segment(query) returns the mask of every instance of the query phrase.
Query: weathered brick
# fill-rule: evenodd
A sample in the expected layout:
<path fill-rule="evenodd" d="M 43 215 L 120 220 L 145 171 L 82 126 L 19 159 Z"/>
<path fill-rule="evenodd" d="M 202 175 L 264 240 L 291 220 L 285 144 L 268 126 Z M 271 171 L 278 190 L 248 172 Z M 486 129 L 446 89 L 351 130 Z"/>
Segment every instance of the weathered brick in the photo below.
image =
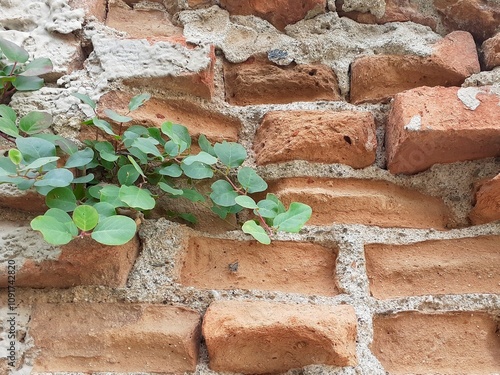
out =
<path fill-rule="evenodd" d="M 425 195 L 417 191 L 384 181 L 353 179 L 301 178 L 287 178 L 269 183 L 269 191 L 277 194 L 287 206 L 294 201 L 306 203 L 312 207 L 312 216 L 309 223 L 315 225 L 329 225 L 334 223 L 374 225 L 384 227 L 403 227 L 444 229 L 450 220 L 449 211 L 441 199 Z"/>
<path fill-rule="evenodd" d="M 377 102 L 386 101 L 399 92 L 422 86 L 460 86 L 467 77 L 474 73 L 478 73 L 480 69 L 475 43 L 471 35 L 467 32 L 457 31 L 447 35 L 433 46 L 433 51 L 430 57 L 422 57 L 411 55 L 377 55 L 360 57 L 353 62 L 351 69 L 351 89 L 350 98 L 352 103 Z"/>
<path fill-rule="evenodd" d="M 471 222 L 475 225 L 482 224 L 498 220 L 500 220 L 500 175 L 498 175 L 492 179 L 481 182 L 475 194 L 475 201 L 474 206 L 469 215 Z"/>
<path fill-rule="evenodd" d="M 296 305 L 258 301 L 218 301 L 211 304 L 205 315 L 203 323 L 203 333 L 208 349 L 211 369 L 217 371 L 225 371 L 255 374 L 284 372 L 292 368 L 298 368 L 312 364 L 321 364 L 341 366 L 356 365 L 356 316 L 352 306 L 326 306 Z"/>
<path fill-rule="evenodd" d="M 69 303 L 51 304 L 41 303 L 36 305 L 32 315 L 29 332 L 34 341 L 36 348 L 41 351 L 34 363 L 34 371 L 39 372 L 71 371 L 78 372 L 148 372 L 179 373 L 196 370 L 200 337 L 200 315 L 196 312 L 185 308 L 160 305 L 113 303 Z"/>
<path fill-rule="evenodd" d="M 482 49 L 484 57 L 484 62 L 487 69 L 492 69 L 495 67 L 500 66 L 500 32 L 493 37 L 485 41 L 482 45 Z"/>
<path fill-rule="evenodd" d="M 194 9 L 202 8 L 206 8 L 217 4 L 217 1 L 215 0 L 187 0 L 187 1 L 189 8 Z"/>
<path fill-rule="evenodd" d="M 182 38 L 176 37 L 166 38 L 162 37 L 148 40 L 142 39 L 111 39 L 100 36 L 92 39 L 95 54 L 104 71 L 103 76 L 109 80 L 121 80 L 128 86 L 141 89 L 141 91 L 152 90 L 167 92 L 173 92 L 192 95 L 207 99 L 211 99 L 214 89 L 214 73 L 215 49 L 213 45 L 193 46 L 189 44 Z M 126 65 L 122 61 L 127 61 Z"/>
<path fill-rule="evenodd" d="M 367 167 L 374 162 L 377 143 L 376 139 L 374 118 L 370 113 L 346 111 L 342 112 L 328 111 L 273 111 L 266 114 L 257 132 L 254 142 L 254 148 L 257 164 L 262 165 L 297 160 L 303 160 L 321 163 L 341 163 L 357 168 Z"/>
<path fill-rule="evenodd" d="M 337 249 L 330 249 L 319 245 L 308 243 L 273 241 L 271 245 L 262 245 L 252 241 L 244 242 L 202 237 L 191 237 L 182 256 L 180 275 L 180 283 L 189 286 L 207 289 L 255 289 L 307 294 L 315 294 L 331 296 L 338 293 L 335 277 L 335 266 Z M 300 265 L 296 262 L 300 258 Z"/>
<path fill-rule="evenodd" d="M 95 17 L 99 22 L 104 22 L 106 18 L 106 6 L 107 0 L 69 0 L 69 4 L 73 9 L 80 8 L 84 10 L 87 18 L 91 17 Z"/>
<path fill-rule="evenodd" d="M 374 338 L 372 346 L 373 353 L 380 361 L 389 374 L 491 374 L 500 372 L 500 337 L 498 323 L 494 318 L 486 313 L 478 312 L 463 312 L 440 314 L 425 314 L 414 312 L 407 312 L 391 316 L 375 316 L 374 321 Z"/>
<path fill-rule="evenodd" d="M 464 30 L 470 32 L 479 43 L 493 36 L 498 29 L 500 24 L 500 8 L 497 3 L 492 1 L 476 0 L 434 0 L 434 6 L 440 15 L 444 24 L 451 30 Z"/>
<path fill-rule="evenodd" d="M 82 239 L 78 238 L 60 248 L 60 252 L 52 258 L 43 260 L 28 258 L 22 263 L 18 263 L 16 278 L 16 286 L 22 287 L 45 288 L 66 288 L 81 285 L 101 285 L 115 287 L 124 287 L 129 273 L 139 252 L 139 240 L 135 237 L 123 246 L 108 246 L 100 244 L 89 238 Z M 6 287 L 7 283 L 6 266 L 6 260 L 0 266 L 0 287 Z M 26 244 L 16 244 L 19 246 L 36 247 L 37 243 L 29 235 L 25 229 L 26 234 L 25 238 Z M 5 243 L 1 245 L 11 247 L 15 245 L 11 243 Z M 13 241 L 20 236 L 14 236 Z"/>
<path fill-rule="evenodd" d="M 283 31 L 286 26 L 297 22 L 303 19 L 309 14 L 317 15 L 326 11 L 326 0 L 302 0 L 298 1 L 288 0 L 259 1 L 249 0 L 220 0 L 220 6 L 228 10 L 230 14 L 237 15 L 254 15 L 264 19 L 271 23 L 278 29 Z"/>
<path fill-rule="evenodd" d="M 48 208 L 45 204 L 45 197 L 32 190 L 21 191 L 11 185 L 2 184 L 0 187 L 0 207 L 10 208 L 26 212 L 41 213 L 45 212 Z"/>
<path fill-rule="evenodd" d="M 432 294 L 492 293 L 500 295 L 500 274 L 497 266 L 500 262 L 500 236 L 483 236 L 481 237 L 428 241 L 405 245 L 370 244 L 365 246 L 366 267 L 370 283 L 370 292 L 375 298 L 383 299 Z"/>
<path fill-rule="evenodd" d="M 169 18 L 166 10 L 140 8 L 136 10 L 133 9 L 121 0 L 112 0 L 108 2 L 108 11 L 105 24 L 117 30 L 126 32 L 129 37 L 134 38 L 152 38 L 159 37 L 182 36 L 182 28 L 173 25 Z"/>
<path fill-rule="evenodd" d="M 411 174 L 426 170 L 434 164 L 443 163 L 449 163 L 491 157 L 500 155 L 499 139 L 500 135 L 500 126 L 498 119 L 500 115 L 499 96 L 489 91 L 489 87 L 449 88 L 437 87 L 433 88 L 424 87 L 396 94 L 388 120 L 386 136 L 386 147 L 389 170 L 393 173 L 404 173 Z"/>
<path fill-rule="evenodd" d="M 231 104 L 239 105 L 272 104 L 288 103 L 298 101 L 341 100 L 336 76 L 332 69 L 325 65 L 318 64 L 302 65 L 291 64 L 283 67 L 274 64 L 262 57 L 251 57 L 245 62 L 237 64 L 226 62 L 224 66 L 224 76 L 226 95 L 226 100 Z"/>
<path fill-rule="evenodd" d="M 241 127 L 240 120 L 234 117 L 227 116 L 213 110 L 204 108 L 198 104 L 184 100 L 172 99 L 161 99 L 154 96 L 137 110 L 128 115 L 133 118 L 135 124 L 141 124 L 145 126 L 151 126 L 160 127 L 162 123 L 169 121 L 186 126 L 193 138 L 197 139 L 201 133 L 206 135 L 208 139 L 214 142 L 223 140 L 234 141 L 238 141 L 238 133 Z M 112 91 L 100 97 L 99 104 L 100 114 L 104 116 L 103 110 L 106 108 L 111 108 L 120 113 L 128 113 L 127 107 L 129 102 L 133 95 L 120 91 Z"/>

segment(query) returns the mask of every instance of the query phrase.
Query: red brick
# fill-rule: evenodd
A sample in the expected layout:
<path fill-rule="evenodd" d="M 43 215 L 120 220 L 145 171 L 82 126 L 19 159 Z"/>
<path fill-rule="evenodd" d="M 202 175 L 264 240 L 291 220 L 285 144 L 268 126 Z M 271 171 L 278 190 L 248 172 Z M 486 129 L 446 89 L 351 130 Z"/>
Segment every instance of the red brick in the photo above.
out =
<path fill-rule="evenodd" d="M 126 32 L 129 37 L 134 38 L 150 38 L 159 37 L 182 36 L 182 28 L 173 25 L 169 18 L 166 10 L 148 9 L 141 9 L 135 10 L 120 0 L 109 1 L 107 17 L 105 25 L 120 31 Z"/>
<path fill-rule="evenodd" d="M 375 298 L 384 299 L 421 295 L 477 293 L 487 293 L 500 294 L 500 274 L 497 266 L 500 262 L 500 236 L 484 236 L 482 237 L 429 241 L 406 245 L 371 244 L 365 246 L 366 267 L 370 283 L 370 292 Z"/>
<path fill-rule="evenodd" d="M 500 337 L 498 325 L 494 318 L 486 313 L 478 312 L 463 312 L 440 314 L 425 314 L 414 312 L 408 312 L 390 316 L 375 316 L 374 321 L 374 338 L 372 346 L 373 353 L 380 361 L 389 374 L 485 374 L 491 374 L 500 372 Z"/>
<path fill-rule="evenodd" d="M 197 363 L 200 337 L 200 315 L 196 312 L 185 308 L 160 305 L 113 303 L 71 303 L 51 304 L 41 303 L 36 305 L 32 315 L 29 331 L 34 340 L 35 346 L 40 352 L 34 363 L 34 372 L 55 372 L 59 371 L 84 372 L 146 372 L 179 373 L 194 371 Z"/>
<path fill-rule="evenodd" d="M 85 9 L 86 18 L 92 17 L 92 16 L 96 18 L 99 22 L 104 22 L 106 18 L 106 6 L 107 0 L 69 0 L 69 4 L 73 9 L 80 8 Z"/>
<path fill-rule="evenodd" d="M 231 15 L 254 15 L 264 19 L 271 23 L 278 29 L 283 31 L 286 26 L 297 22 L 303 19 L 310 13 L 316 14 L 325 12 L 326 8 L 326 0 L 276 0 L 266 1 L 244 0 L 220 0 L 220 7 L 228 10 Z"/>
<path fill-rule="evenodd" d="M 487 69 L 492 69 L 495 67 L 500 66 L 500 33 L 497 33 L 495 36 L 485 41 L 482 45 L 482 49 L 484 56 L 484 61 Z"/>
<path fill-rule="evenodd" d="M 31 190 L 21 191 L 14 187 L 6 185 L 2 185 L 0 188 L 0 207 L 4 207 L 19 210 L 26 212 L 41 213 L 45 212 L 48 208 L 45 204 L 45 197 Z"/>
<path fill-rule="evenodd" d="M 469 215 L 471 222 L 475 225 L 482 224 L 498 220 L 500 220 L 500 175 L 497 176 L 489 180 L 481 182 L 475 194 L 475 199 L 474 206 Z"/>
<path fill-rule="evenodd" d="M 434 6 L 440 15 L 444 24 L 451 30 L 464 30 L 470 32 L 474 37 L 480 43 L 494 35 L 500 24 L 500 7 L 492 1 L 476 0 L 434 0 Z"/>
<path fill-rule="evenodd" d="M 322 163 L 341 163 L 357 168 L 367 167 L 375 162 L 376 145 L 375 122 L 372 114 L 365 112 L 356 112 L 346 111 L 342 112 L 328 111 L 273 111 L 266 114 L 257 132 L 254 143 L 257 164 L 262 165 L 297 160 Z"/>
<path fill-rule="evenodd" d="M 206 8 L 217 4 L 217 1 L 215 0 L 187 0 L 187 1 L 189 8 L 194 9 L 202 8 Z"/>
<path fill-rule="evenodd" d="M 366 56 L 359 58 L 351 65 L 351 91 L 350 98 L 352 103 L 377 102 L 386 101 L 399 92 L 422 86 L 460 86 L 468 76 L 474 73 L 478 73 L 480 69 L 475 43 L 471 35 L 466 32 L 457 31 L 449 34 L 434 45 L 432 55 L 428 57 L 421 57 L 410 55 L 380 55 Z"/>
<path fill-rule="evenodd" d="M 330 249 L 319 245 L 308 243 L 273 241 L 271 245 L 262 245 L 252 241 L 247 242 L 226 240 L 203 237 L 192 237 L 183 252 L 180 273 L 180 284 L 206 289 L 252 289 L 332 296 L 338 293 L 335 277 L 335 268 L 337 249 Z M 237 270 L 230 270 L 229 265 L 234 266 L 237 262 Z M 296 263 L 300 258 L 300 264 Z"/>
<path fill-rule="evenodd" d="M 204 134 L 212 142 L 225 140 L 230 141 L 237 141 L 241 123 L 239 119 L 227 116 L 213 110 L 204 108 L 198 104 L 184 100 L 174 99 L 162 99 L 154 96 L 137 110 L 128 115 L 133 118 L 133 123 L 148 126 L 161 127 L 162 123 L 169 121 L 186 126 L 194 139 L 198 138 L 200 134 Z M 133 95 L 132 94 L 119 91 L 112 91 L 100 97 L 99 104 L 99 113 L 104 116 L 103 109 L 110 108 L 124 114 L 128 112 L 127 106 Z"/>
<path fill-rule="evenodd" d="M 21 287 L 46 288 L 66 288 L 81 285 L 101 285 L 113 287 L 124 287 L 129 273 L 139 252 L 139 240 L 135 237 L 130 242 L 121 246 L 108 246 L 100 244 L 89 238 L 79 238 L 61 247 L 61 251 L 57 259 L 38 261 L 31 259 L 25 259 L 24 263 L 20 264 L 16 276 L 16 286 Z M 5 270 L 5 262 L 0 268 L 0 287 L 4 287 L 8 284 Z"/>
<path fill-rule="evenodd" d="M 270 104 L 282 104 L 297 101 L 341 100 L 336 76 L 332 69 L 325 65 L 318 64 L 312 65 L 299 65 L 291 64 L 285 67 L 276 65 L 264 58 L 252 57 L 243 63 L 235 64 L 225 62 L 224 67 L 224 75 L 226 95 L 226 99 L 230 104 L 239 105 Z"/>
<path fill-rule="evenodd" d="M 312 217 L 308 223 L 314 225 L 330 225 L 334 223 L 375 225 L 385 227 L 435 228 L 444 229 L 449 221 L 449 211 L 441 199 L 424 195 L 418 191 L 402 187 L 386 181 L 351 179 L 302 178 L 287 178 L 269 183 L 269 191 L 277 194 L 287 206 L 294 201 L 302 202 L 312 207 Z"/>
<path fill-rule="evenodd" d="M 312 364 L 321 364 L 341 366 L 352 366 L 356 364 L 356 317 L 353 307 L 345 305 L 339 306 L 297 305 L 257 301 L 218 301 L 211 304 L 206 313 L 203 323 L 203 332 L 208 350 L 211 370 L 218 371 L 238 372 L 248 374 L 281 373 L 293 368 L 298 368 Z"/>
<path fill-rule="evenodd" d="M 411 174 L 425 170 L 435 164 L 472 160 L 500 155 L 498 140 L 500 136 L 500 124 L 498 120 L 500 115 L 499 96 L 490 92 L 488 87 L 476 88 L 463 88 L 424 87 L 396 94 L 388 120 L 386 136 L 386 147 L 389 170 L 393 173 L 402 173 Z"/>

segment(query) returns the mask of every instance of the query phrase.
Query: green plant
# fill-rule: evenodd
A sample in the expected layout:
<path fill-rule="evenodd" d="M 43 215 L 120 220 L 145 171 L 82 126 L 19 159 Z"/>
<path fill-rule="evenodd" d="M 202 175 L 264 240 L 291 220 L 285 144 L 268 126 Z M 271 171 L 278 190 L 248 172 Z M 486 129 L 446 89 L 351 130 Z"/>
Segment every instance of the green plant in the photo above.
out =
<path fill-rule="evenodd" d="M 31 91 L 40 89 L 44 84 L 44 79 L 38 76 L 51 72 L 53 68 L 51 60 L 47 58 L 38 58 L 28 62 L 29 58 L 28 52 L 23 48 L 7 40 L 0 38 L 0 104 L 4 104 L 8 103 L 12 95 L 16 91 Z"/>

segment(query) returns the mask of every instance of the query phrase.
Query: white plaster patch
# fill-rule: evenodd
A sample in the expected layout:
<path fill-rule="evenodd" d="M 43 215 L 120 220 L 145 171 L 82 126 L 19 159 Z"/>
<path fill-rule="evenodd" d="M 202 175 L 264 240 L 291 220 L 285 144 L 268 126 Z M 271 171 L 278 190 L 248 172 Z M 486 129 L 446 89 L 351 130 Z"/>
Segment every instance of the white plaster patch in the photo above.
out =
<path fill-rule="evenodd" d="M 457 95 L 459 99 L 468 109 L 473 110 L 477 109 L 477 108 L 481 103 L 476 97 L 478 93 L 483 92 L 480 88 L 474 87 L 467 87 L 465 88 L 460 88 L 457 93 Z"/>
<path fill-rule="evenodd" d="M 58 32 L 62 34 L 68 34 L 76 30 L 81 29 L 84 20 L 85 12 L 83 9 L 71 9 L 66 0 L 46 0 L 50 8 L 50 15 L 45 25 L 46 30 L 50 32 Z"/>
<path fill-rule="evenodd" d="M 352 11 L 365 12 L 369 12 L 378 18 L 381 18 L 385 13 L 386 5 L 385 0 L 344 0 L 344 3 L 342 7 L 342 10 L 347 12 Z"/>
<path fill-rule="evenodd" d="M 417 131 L 421 130 L 422 124 L 422 119 L 420 115 L 415 115 L 410 119 L 409 123 L 404 126 L 404 129 L 410 131 Z"/>

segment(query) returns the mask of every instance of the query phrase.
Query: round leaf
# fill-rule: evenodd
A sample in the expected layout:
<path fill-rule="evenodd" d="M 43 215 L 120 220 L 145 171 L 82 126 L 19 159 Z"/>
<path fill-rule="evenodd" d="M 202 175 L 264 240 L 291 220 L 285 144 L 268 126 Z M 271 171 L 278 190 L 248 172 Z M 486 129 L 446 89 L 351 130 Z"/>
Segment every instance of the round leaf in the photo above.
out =
<path fill-rule="evenodd" d="M 118 179 L 120 184 L 123 185 L 131 185 L 135 183 L 135 181 L 139 178 L 140 174 L 139 173 L 134 166 L 130 164 L 126 164 L 121 167 L 120 168 L 117 175 L 118 175 Z"/>
<path fill-rule="evenodd" d="M 97 224 L 99 219 L 99 215 L 97 211 L 94 207 L 87 205 L 80 205 L 74 209 L 72 217 L 75 224 L 79 229 L 86 232 L 92 230 Z"/>
<path fill-rule="evenodd" d="M 9 106 L 8 106 L 4 104 L 0 104 L 0 117 L 3 117 L 9 119 L 13 122 L 15 123 L 17 118 L 16 112 Z"/>
<path fill-rule="evenodd" d="M 103 218 L 112 216 L 116 215 L 116 210 L 114 206 L 106 202 L 99 202 L 93 205 L 93 206 L 97 211 L 99 215 L 99 220 L 102 220 Z"/>
<path fill-rule="evenodd" d="M 66 168 L 72 168 L 85 166 L 91 162 L 93 160 L 94 156 L 94 152 L 90 147 L 89 149 L 88 147 L 83 150 L 78 151 L 71 155 L 68 159 L 65 165 Z"/>
<path fill-rule="evenodd" d="M 108 217 L 101 220 L 99 222 L 92 232 L 91 237 L 98 242 L 107 245 L 122 245 L 130 241 L 135 235 L 137 228 L 135 221 L 129 217 L 118 215 Z"/>
<path fill-rule="evenodd" d="M 8 152 L 8 156 L 11 161 L 16 165 L 18 165 L 22 162 L 23 158 L 21 153 L 19 150 L 15 149 L 10 149 Z"/>
<path fill-rule="evenodd" d="M 25 68 L 25 71 L 19 75 L 26 76 L 36 76 L 46 74 L 52 72 L 53 68 L 53 64 L 49 58 L 37 58 L 28 63 Z"/>
<path fill-rule="evenodd" d="M 278 230 L 293 233 L 297 233 L 310 218 L 312 213 L 311 207 L 302 203 L 293 202 L 290 206 L 288 211 L 280 214 L 275 217 L 273 222 L 273 226 L 277 228 Z"/>
<path fill-rule="evenodd" d="M 9 118 L 1 117 L 0 120 L 0 132 L 1 132 L 7 135 L 15 138 L 19 137 L 19 131 L 14 121 Z"/>
<path fill-rule="evenodd" d="M 34 185 L 37 186 L 64 187 L 68 186 L 73 180 L 73 174 L 69 170 L 61 168 L 51 170 L 44 175 L 42 180 L 36 181 Z"/>
<path fill-rule="evenodd" d="M 217 156 L 223 164 L 230 168 L 234 168 L 240 166 L 247 157 L 247 153 L 244 147 L 238 143 L 232 142 L 223 141 L 222 143 L 216 143 L 214 146 L 214 150 Z"/>
<path fill-rule="evenodd" d="M 5 39 L 0 38 L 0 48 L 3 53 L 10 61 L 15 62 L 25 63 L 29 59 L 29 55 L 27 51 L 23 48 Z"/>
<path fill-rule="evenodd" d="M 59 187 L 61 188 L 56 188 L 52 190 L 47 194 L 46 199 L 46 205 L 50 208 L 57 208 L 66 212 L 70 212 L 74 210 L 77 206 L 76 198 L 73 192 L 70 188 L 66 187 Z"/>
<path fill-rule="evenodd" d="M 174 164 L 167 166 L 158 170 L 158 173 L 162 175 L 165 175 L 171 177 L 180 177 L 182 174 L 182 170 L 179 165 L 175 164 Z"/>
<path fill-rule="evenodd" d="M 119 199 L 125 203 L 130 207 L 142 210 L 149 210 L 155 207 L 156 203 L 149 190 L 140 188 L 135 186 L 127 186 L 125 185 L 120 188 L 119 193 Z"/>
<path fill-rule="evenodd" d="M 145 93 L 134 96 L 130 101 L 128 107 L 129 111 L 133 111 L 142 106 L 145 102 L 151 98 L 151 95 L 148 93 Z"/>
<path fill-rule="evenodd" d="M 15 81 L 13 82 L 13 86 L 19 91 L 33 91 L 38 90 L 43 87 L 45 81 L 41 78 L 36 76 L 33 77 L 29 76 L 17 76 Z"/>
<path fill-rule="evenodd" d="M 235 197 L 235 202 L 239 205 L 245 208 L 250 209 L 256 209 L 259 207 L 258 206 L 254 200 L 251 197 L 243 195 L 242 195 Z"/>
<path fill-rule="evenodd" d="M 247 167 L 242 167 L 238 172 L 237 178 L 242 187 L 249 193 L 253 193 L 265 191 L 268 186 L 266 182 L 251 168 Z"/>
<path fill-rule="evenodd" d="M 50 216 L 45 215 L 41 215 L 33 219 L 30 224 L 33 230 L 36 230 L 41 232 L 45 241 L 51 244 L 56 245 L 63 245 L 68 243 L 72 240 L 73 236 L 70 231 L 68 227 L 55 218 Z"/>
<path fill-rule="evenodd" d="M 56 219 L 67 227 L 70 233 L 75 237 L 77 236 L 79 231 L 72 219 L 67 212 L 57 208 L 50 208 L 50 209 L 46 211 L 44 215 L 46 216 L 50 216 Z"/>
<path fill-rule="evenodd" d="M 44 130 L 48 128 L 52 123 L 52 117 L 49 113 L 45 112 L 32 111 L 27 114 L 20 119 L 19 126 L 20 130 L 28 134 L 35 134 Z"/>
<path fill-rule="evenodd" d="M 271 241 L 268 235 L 265 230 L 254 221 L 250 220 L 245 222 L 242 226 L 242 228 L 243 232 L 249 234 L 253 237 L 259 242 L 266 245 L 271 243 Z"/>
<path fill-rule="evenodd" d="M 188 165 L 187 165 L 183 163 L 181 164 L 181 168 L 186 176 L 190 178 L 197 179 L 201 179 L 212 178 L 213 176 L 213 170 L 208 166 L 207 165 L 200 162 L 193 162 L 192 164 Z"/>
<path fill-rule="evenodd" d="M 189 165 L 193 163 L 194 162 L 199 162 L 210 165 L 214 164 L 217 162 L 217 158 L 216 158 L 208 153 L 201 151 L 199 154 L 195 155 L 191 155 L 187 157 L 183 160 L 184 165 Z"/>
<path fill-rule="evenodd" d="M 239 195 L 228 182 L 223 180 L 215 181 L 211 186 L 212 190 L 210 197 L 214 203 L 220 206 L 224 207 L 228 207 L 236 205 L 235 198 Z"/>

